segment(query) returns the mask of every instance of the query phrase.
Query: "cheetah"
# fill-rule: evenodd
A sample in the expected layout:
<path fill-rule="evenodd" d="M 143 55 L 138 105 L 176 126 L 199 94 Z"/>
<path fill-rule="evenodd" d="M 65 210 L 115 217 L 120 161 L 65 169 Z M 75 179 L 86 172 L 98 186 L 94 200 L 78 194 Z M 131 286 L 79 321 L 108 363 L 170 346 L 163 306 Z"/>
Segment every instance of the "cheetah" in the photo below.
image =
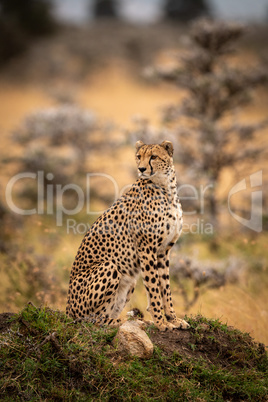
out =
<path fill-rule="evenodd" d="M 139 140 L 136 144 L 136 160 L 139 176 L 128 192 L 123 195 L 107 210 L 98 218 L 85 235 L 78 251 L 71 271 L 66 312 L 69 316 L 82 319 L 93 315 L 101 320 L 104 324 L 117 326 L 120 322 L 119 316 L 134 291 L 137 279 L 141 273 L 148 299 L 148 310 L 156 327 L 161 331 L 178 328 L 185 329 L 189 328 L 189 324 L 185 321 L 176 317 L 171 296 L 169 276 L 169 256 L 171 248 L 179 238 L 182 228 L 182 210 L 177 193 L 175 172 L 173 162 L 173 146 L 171 142 L 164 141 L 160 144 L 147 145 Z"/>

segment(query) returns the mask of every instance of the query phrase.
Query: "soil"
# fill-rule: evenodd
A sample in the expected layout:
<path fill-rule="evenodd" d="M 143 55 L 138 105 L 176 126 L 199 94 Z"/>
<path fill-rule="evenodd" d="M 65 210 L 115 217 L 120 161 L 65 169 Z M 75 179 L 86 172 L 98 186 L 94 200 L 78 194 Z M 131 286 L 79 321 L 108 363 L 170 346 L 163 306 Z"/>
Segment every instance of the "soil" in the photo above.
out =
<path fill-rule="evenodd" d="M 225 331 L 219 328 L 212 328 L 210 324 L 200 323 L 196 328 L 191 327 L 189 330 L 177 330 L 162 332 L 154 328 L 149 327 L 148 332 L 150 338 L 154 345 L 164 351 L 167 356 L 171 356 L 175 353 L 187 359 L 201 359 L 209 364 L 217 365 L 223 368 L 227 367 L 234 371 L 237 368 L 247 368 L 254 367 L 257 362 L 258 356 L 265 354 L 265 346 L 261 343 L 254 342 L 250 335 L 237 331 L 230 327 Z M 10 319 L 16 314 L 8 312 L 0 314 L 0 332 L 7 331 L 14 321 Z M 255 349 L 257 353 L 249 359 L 245 350 L 249 348 Z M 196 316 L 196 321 L 200 318 Z"/>
<path fill-rule="evenodd" d="M 5 331 L 11 326 L 12 322 L 10 319 L 13 315 L 14 317 L 14 313 L 7 312 L 5 313 L 0 314 L 0 332 L 4 332 Z"/>
<path fill-rule="evenodd" d="M 175 353 L 185 358 L 196 359 L 201 359 L 209 364 L 217 365 L 223 368 L 230 367 L 230 369 L 241 368 L 245 367 L 250 368 L 256 364 L 256 358 L 249 359 L 246 355 L 246 349 L 250 347 L 258 351 L 261 355 L 265 353 L 265 346 L 261 343 L 255 343 L 249 334 L 237 332 L 231 327 L 225 332 L 218 328 L 214 329 L 208 324 L 200 323 L 197 328 L 191 328 L 188 330 L 176 330 L 164 332 L 160 332 L 157 330 L 153 330 L 148 334 L 154 345 L 160 348 L 169 356 Z"/>

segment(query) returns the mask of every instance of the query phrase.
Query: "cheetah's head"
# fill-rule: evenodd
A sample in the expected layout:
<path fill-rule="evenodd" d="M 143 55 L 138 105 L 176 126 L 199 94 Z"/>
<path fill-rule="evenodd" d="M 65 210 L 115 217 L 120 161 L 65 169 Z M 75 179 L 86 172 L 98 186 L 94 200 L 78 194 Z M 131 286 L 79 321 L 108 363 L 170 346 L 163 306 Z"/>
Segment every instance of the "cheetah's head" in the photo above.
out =
<path fill-rule="evenodd" d="M 173 165 L 173 144 L 169 141 L 164 141 L 160 144 L 156 144 L 146 145 L 141 141 L 136 142 L 136 161 L 140 178 L 151 178 L 164 175 L 168 173 Z"/>

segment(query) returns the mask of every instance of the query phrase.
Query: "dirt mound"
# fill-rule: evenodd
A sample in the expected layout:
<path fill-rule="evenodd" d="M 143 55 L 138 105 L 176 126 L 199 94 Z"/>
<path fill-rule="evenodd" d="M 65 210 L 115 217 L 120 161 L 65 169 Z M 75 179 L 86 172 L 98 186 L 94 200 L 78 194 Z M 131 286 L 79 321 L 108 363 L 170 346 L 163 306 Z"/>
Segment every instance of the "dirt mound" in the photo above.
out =
<path fill-rule="evenodd" d="M 230 367 L 233 369 L 247 367 L 247 368 L 254 367 L 265 354 L 265 346 L 261 343 L 256 343 L 249 334 L 243 333 L 216 320 L 209 320 L 201 316 L 186 319 L 192 327 L 188 330 L 177 330 L 160 332 L 154 327 L 149 326 L 147 332 L 154 345 L 164 351 L 167 356 L 171 356 L 176 354 L 189 359 L 201 359 L 209 364 L 217 365 L 226 368 Z M 16 314 L 8 312 L 0 314 L 0 332 L 6 331 L 17 320 L 10 320 Z"/>
<path fill-rule="evenodd" d="M 249 335 L 229 327 L 218 320 L 209 320 L 201 316 L 185 318 L 191 326 L 187 331 L 169 331 L 162 333 L 148 322 L 147 332 L 154 344 L 154 355 L 148 359 L 140 359 L 119 353 L 113 342 L 117 329 L 109 327 L 99 327 L 91 323 L 70 319 L 61 311 L 55 311 L 48 308 L 37 308 L 30 303 L 18 314 L 6 313 L 0 315 L 0 337 L 1 353 L 0 362 L 2 370 L 0 377 L 0 394 L 8 400 L 15 399 L 19 396 L 20 400 L 39 400 L 58 401 L 73 400 L 88 400 L 88 395 L 95 400 L 135 400 L 139 394 L 141 401 L 155 400 L 157 383 L 157 400 L 211 401 L 220 400 L 238 401 L 254 400 L 267 401 L 267 382 L 268 360 L 264 345 L 255 343 Z"/>
<path fill-rule="evenodd" d="M 7 312 L 5 313 L 1 313 L 0 316 L 0 332 L 4 332 L 5 331 L 10 327 L 12 322 L 10 320 L 13 315 L 14 317 L 14 313 Z"/>
<path fill-rule="evenodd" d="M 175 353 L 187 358 L 197 359 L 201 359 L 209 364 L 219 365 L 223 368 L 231 367 L 233 369 L 237 367 L 241 368 L 245 367 L 249 368 L 254 366 L 259 360 L 261 356 L 265 354 L 265 346 L 261 343 L 256 343 L 249 334 L 240 332 L 240 331 L 221 323 L 217 320 L 208 320 L 202 316 L 186 320 L 191 324 L 191 328 L 186 331 L 179 330 L 175 331 L 160 332 L 154 329 L 149 331 L 149 336 L 154 344 L 170 356 Z M 249 353 L 252 349 L 255 353 Z"/>

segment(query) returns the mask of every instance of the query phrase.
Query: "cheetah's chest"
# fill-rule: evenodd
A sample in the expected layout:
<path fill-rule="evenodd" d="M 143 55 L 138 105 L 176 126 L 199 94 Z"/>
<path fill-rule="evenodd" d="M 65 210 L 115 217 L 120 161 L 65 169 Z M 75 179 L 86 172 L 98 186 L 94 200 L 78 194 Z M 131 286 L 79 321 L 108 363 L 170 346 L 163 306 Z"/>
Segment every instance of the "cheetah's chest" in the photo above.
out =
<path fill-rule="evenodd" d="M 181 233 L 182 229 L 183 218 L 182 217 L 182 209 L 180 203 L 178 203 L 177 207 L 174 207 L 170 210 L 166 219 L 165 226 L 165 230 L 163 243 L 161 244 L 160 251 L 161 252 L 167 247 L 169 243 L 175 243 L 178 239 Z"/>

